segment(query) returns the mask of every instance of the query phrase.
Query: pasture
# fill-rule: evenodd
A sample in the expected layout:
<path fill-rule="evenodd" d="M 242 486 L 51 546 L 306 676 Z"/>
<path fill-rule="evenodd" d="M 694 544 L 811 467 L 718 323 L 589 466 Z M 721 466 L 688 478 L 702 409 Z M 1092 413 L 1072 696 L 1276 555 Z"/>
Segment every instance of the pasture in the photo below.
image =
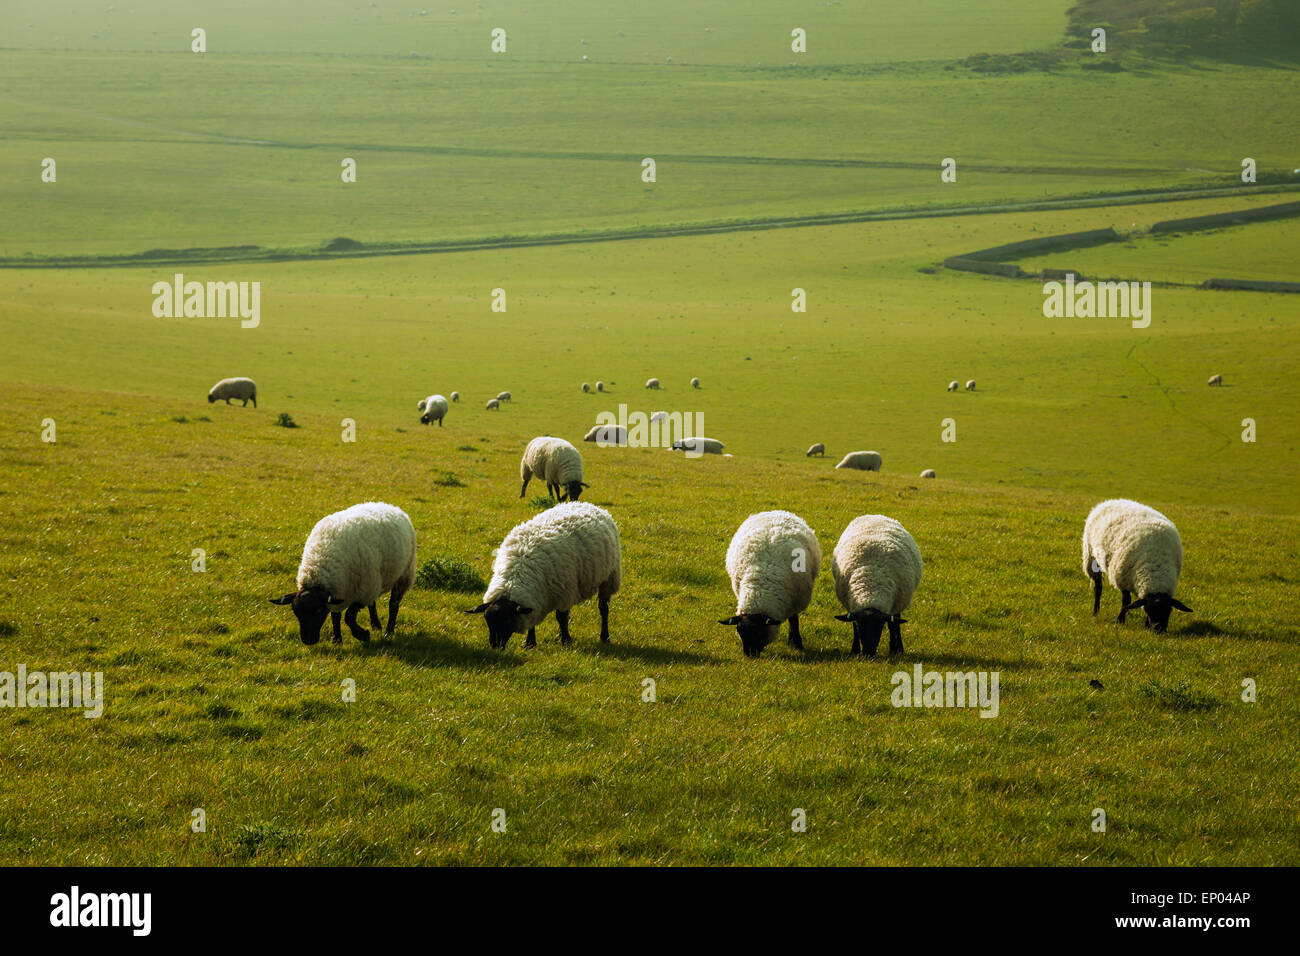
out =
<path fill-rule="evenodd" d="M 498 61 L 436 47 L 388 21 L 428 21 L 446 44 L 497 10 L 393 10 L 363 29 L 345 21 L 368 4 L 327 3 L 286 42 L 277 20 L 202 62 L 145 35 L 190 23 L 185 5 L 145 3 L 127 31 L 75 20 L 100 43 L 61 40 L 46 5 L 8 4 L 0 24 L 32 31 L 4 51 L 6 139 L 0 145 L 0 339 L 0 669 L 103 671 L 105 712 L 0 709 L 0 862 L 8 864 L 1294 864 L 1300 861 L 1295 758 L 1300 437 L 1295 296 L 1155 288 L 1149 329 L 1118 319 L 1044 319 L 1042 283 L 949 272 L 944 257 L 1030 237 L 1285 202 L 1285 192 L 989 214 L 983 204 L 1235 182 L 1241 154 L 1280 170 L 1297 152 L 1292 73 L 1249 63 L 1143 63 L 1125 71 L 972 75 L 954 57 L 1035 49 L 1059 40 L 1066 4 L 930 2 L 863 27 L 852 18 L 805 69 L 755 50 L 751 33 L 786 17 L 773 2 L 727 33 L 721 4 L 664 4 L 710 32 L 684 44 L 664 12 L 572 3 L 572 21 L 608 63 L 571 63 L 567 21 L 536 20 L 538 55 Z M 573 646 L 560 647 L 553 619 L 538 627 L 538 648 L 489 649 L 476 592 L 417 587 L 404 601 L 394 640 L 301 646 L 291 613 L 266 601 L 291 589 L 304 538 L 321 515 L 373 498 L 405 508 L 416 526 L 420 561 L 462 562 L 486 581 L 501 537 L 547 502 L 518 496 L 518 459 L 528 439 L 549 432 L 584 452 L 588 500 L 610 511 L 622 531 L 624 587 L 612 600 L 611 644 L 599 645 L 594 601 L 573 610 Z M 344 235 L 370 244 L 531 234 L 960 204 L 971 214 L 696 236 L 332 260 L 55 269 L 52 258 L 247 244 L 294 251 Z M 751 661 L 722 619 L 736 609 L 722 561 L 732 532 L 752 511 L 792 509 L 816 528 L 825 558 L 798 654 L 779 642 Z M 1177 522 L 1187 555 L 1178 596 L 1193 608 L 1163 634 L 1113 622 L 1120 598 L 1108 585 L 1096 619 L 1078 542 L 1089 507 L 1104 497 L 1136 497 Z M 855 659 L 827 566 L 842 527 L 861 513 L 891 514 L 913 533 L 927 562 L 898 658 Z M 1294 224 L 1282 222 L 1060 254 L 1086 274 L 1119 258 L 1146 279 L 1202 273 L 1294 279 Z M 732 458 L 582 444 L 586 428 L 617 407 L 697 413 Z M 892 706 L 893 676 L 914 668 L 999 673 L 999 713 Z M 259 281 L 262 319 L 154 317 L 151 287 L 178 272 L 195 281 Z M 208 404 L 207 388 L 229 374 L 258 381 L 259 408 Z M 419 425 L 418 398 L 460 391 L 442 428 Z M 1075 136 L 1079 112 L 1038 107 L 1084 100 L 1108 122 L 1103 136 Z M 1255 96 L 1259 109 L 1226 109 L 1208 140 L 1187 115 Z M 846 450 L 880 451 L 879 475 L 833 469 Z M 978 156 L 953 186 L 939 184 L 939 158 Z M 613 56 L 609 34 L 641 27 L 635 52 Z M 344 148 L 361 157 L 356 189 L 338 182 Z M 637 180 L 641 156 L 668 156 L 654 185 Z M 38 182 L 42 155 L 60 155 L 58 183 Z M 817 3 L 809 17 L 864 17 Z M 514 400 L 489 413 L 482 403 L 506 388 Z M 976 392 L 946 393 L 947 381 L 974 378 Z M 252 14 L 233 3 L 220 15 L 247 25 Z M 792 289 L 806 290 L 807 312 L 791 312 Z"/>

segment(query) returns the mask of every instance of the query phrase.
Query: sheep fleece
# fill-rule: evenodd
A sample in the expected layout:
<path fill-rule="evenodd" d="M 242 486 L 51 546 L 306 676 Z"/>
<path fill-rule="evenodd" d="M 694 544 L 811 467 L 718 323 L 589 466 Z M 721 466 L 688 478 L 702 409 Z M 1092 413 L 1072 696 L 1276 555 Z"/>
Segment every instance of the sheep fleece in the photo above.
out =
<path fill-rule="evenodd" d="M 526 448 L 520 466 L 520 480 L 527 480 L 534 476 L 549 484 L 565 485 L 570 482 L 583 480 L 583 461 L 577 448 L 564 439 L 547 436 L 534 438 Z"/>
<path fill-rule="evenodd" d="M 1131 500 L 1114 499 L 1100 503 L 1091 510 L 1086 521 L 1082 541 L 1082 559 L 1085 576 L 1090 571 L 1090 558 L 1095 558 L 1113 586 L 1143 597 L 1149 594 L 1174 595 L 1182 565 L 1183 554 L 1180 536 L 1172 521 L 1156 510 Z"/>
<path fill-rule="evenodd" d="M 733 537 L 727 552 L 726 566 L 737 601 L 737 614 L 760 613 L 778 621 L 786 620 L 804 611 L 809 605 L 821 560 L 821 548 L 813 530 L 798 516 L 786 511 L 770 511 L 753 514 L 743 522 Z M 793 570 L 796 548 L 804 550 L 805 570 Z"/>
<path fill-rule="evenodd" d="M 618 529 L 609 513 L 592 504 L 580 501 L 560 503 L 512 529 L 502 542 L 493 565 L 493 576 L 483 599 L 488 604 L 500 597 L 507 597 L 533 612 L 519 620 L 521 634 L 554 611 L 566 611 L 590 598 L 602 589 L 611 596 L 621 588 L 621 550 Z"/>
<path fill-rule="evenodd" d="M 863 515 L 852 520 L 843 532 L 833 552 L 831 565 L 837 598 L 848 613 L 873 608 L 887 614 L 899 614 L 906 610 L 922 577 L 923 561 L 915 540 L 898 521 L 883 515 Z"/>
<path fill-rule="evenodd" d="M 416 540 L 413 525 L 405 512 L 394 506 L 377 502 L 367 502 L 327 516 L 318 521 L 307 539 L 297 577 L 298 589 L 316 586 L 326 588 L 337 603 L 369 605 L 401 580 L 414 581 L 416 559 Z"/>

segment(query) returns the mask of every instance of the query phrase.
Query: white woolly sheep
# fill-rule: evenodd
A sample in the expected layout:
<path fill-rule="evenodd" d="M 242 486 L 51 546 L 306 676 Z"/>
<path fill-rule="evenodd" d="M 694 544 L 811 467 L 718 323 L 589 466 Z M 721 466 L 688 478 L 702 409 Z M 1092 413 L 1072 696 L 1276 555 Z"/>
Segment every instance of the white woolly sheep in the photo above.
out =
<path fill-rule="evenodd" d="M 869 471 L 880 471 L 882 466 L 882 458 L 878 452 L 865 450 L 851 452 L 845 455 L 843 459 L 836 465 L 836 469 L 853 469 Z"/>
<path fill-rule="evenodd" d="M 745 656 L 755 657 L 776 638 L 782 621 L 789 621 L 788 644 L 802 651 L 798 616 L 808 607 L 821 561 L 820 545 L 813 530 L 796 514 L 779 510 L 753 514 L 742 523 L 730 542 L 726 557 L 726 566 L 737 601 L 736 615 L 719 621 L 724 625 L 736 627 Z"/>
<path fill-rule="evenodd" d="M 690 380 L 691 387 L 697 389 L 701 388 L 700 379 L 697 377 L 692 377 Z"/>
<path fill-rule="evenodd" d="M 609 599 L 621 588 L 621 548 L 617 526 L 608 512 L 587 502 L 564 502 L 515 527 L 504 539 L 495 558 L 492 577 L 481 604 L 465 613 L 484 614 L 492 648 L 504 649 L 512 633 L 527 633 L 525 647 L 536 647 L 535 626 L 553 611 L 559 627 L 562 645 L 571 643 L 568 625 L 571 608 L 597 594 L 601 619 L 600 641 L 609 642 Z"/>
<path fill-rule="evenodd" d="M 613 425 L 595 425 L 588 431 L 583 441 L 595 442 L 602 447 L 611 446 L 626 446 L 628 442 L 628 433 L 626 427 Z"/>
<path fill-rule="evenodd" d="M 583 393 L 590 393 L 591 388 L 588 382 L 583 382 L 581 388 Z"/>
<path fill-rule="evenodd" d="M 922 577 L 923 565 L 921 554 L 915 540 L 897 520 L 881 515 L 862 515 L 852 520 L 841 535 L 833 552 L 831 565 L 837 597 L 847 613 L 837 616 L 837 620 L 853 623 L 852 652 L 874 657 L 884 626 L 888 624 L 890 639 L 889 654 L 904 653 L 900 626 L 907 621 L 900 616 L 907 608 Z"/>
<path fill-rule="evenodd" d="M 257 386 L 250 378 L 242 377 L 234 377 L 221 380 L 212 387 L 208 395 L 208 400 L 210 404 L 223 399 L 228 405 L 232 399 L 241 399 L 244 407 L 250 400 L 257 409 Z"/>
<path fill-rule="evenodd" d="M 647 389 L 658 390 L 660 387 L 660 381 L 656 378 L 651 378 L 646 381 L 645 388 Z"/>
<path fill-rule="evenodd" d="M 1099 612 L 1104 574 L 1122 594 L 1121 609 L 1116 621 L 1122 624 L 1129 609 L 1144 608 L 1147 626 L 1159 632 L 1166 631 L 1172 609 L 1188 612 L 1192 610 L 1174 597 L 1182 566 L 1183 552 L 1180 537 L 1174 524 L 1160 512 L 1132 500 L 1112 498 L 1093 507 L 1086 520 L 1082 540 L 1083 571 L 1093 581 L 1094 615 Z M 1131 601 L 1134 592 L 1138 599 Z"/>
<path fill-rule="evenodd" d="M 603 381 L 598 380 L 595 386 L 597 392 L 604 392 L 604 385 Z"/>
<path fill-rule="evenodd" d="M 702 436 L 693 436 L 673 442 L 670 450 L 675 450 L 695 453 L 695 457 L 705 454 L 722 454 L 725 445 L 719 440 Z"/>
<path fill-rule="evenodd" d="M 533 438 L 526 448 L 520 464 L 520 474 L 522 482 L 520 497 L 523 498 L 531 478 L 535 476 L 546 482 L 548 493 L 558 501 L 564 501 L 566 492 L 568 500 L 578 500 L 583 488 L 589 487 L 583 480 L 583 463 L 581 455 L 575 446 L 563 439 L 547 436 Z"/>
<path fill-rule="evenodd" d="M 965 390 L 972 391 L 976 390 L 976 383 L 973 379 L 967 381 L 965 385 Z"/>
<path fill-rule="evenodd" d="M 368 642 L 370 634 L 357 623 L 356 614 L 364 607 L 368 608 L 372 627 L 381 628 L 375 601 L 384 592 L 389 591 L 387 637 L 392 637 L 400 603 L 414 581 L 416 570 L 416 536 L 410 519 L 402 509 L 380 502 L 367 502 L 327 516 L 316 523 L 306 541 L 297 576 L 297 590 L 270 602 L 279 605 L 291 605 L 300 625 L 300 636 L 303 644 L 316 644 L 327 614 L 332 617 L 333 643 L 341 643 L 340 619 L 341 614 L 354 638 Z"/>
<path fill-rule="evenodd" d="M 441 427 L 449 408 L 447 399 L 441 395 L 433 394 L 417 403 L 417 407 L 421 412 L 420 423 L 427 425 L 434 421 Z"/>
<path fill-rule="evenodd" d="M 497 396 L 497 400 L 500 402 L 507 402 L 511 401 L 511 393 L 508 391 L 501 391 Z"/>
<path fill-rule="evenodd" d="M 460 397 L 458 391 L 452 391 L 450 394 L 451 403 L 455 403 L 459 402 Z"/>
<path fill-rule="evenodd" d="M 1220 386 L 1221 388 L 1223 382 L 1221 374 L 1214 374 L 1209 378 L 1208 383 L 1209 386 Z"/>
<path fill-rule="evenodd" d="M 952 392 L 958 391 L 960 388 L 960 383 L 955 380 L 949 383 L 947 387 L 947 391 Z"/>
<path fill-rule="evenodd" d="M 489 399 L 485 404 L 485 410 L 499 410 L 500 406 L 500 400 L 493 398 L 495 399 Z"/>
<path fill-rule="evenodd" d="M 805 456 L 810 457 L 814 456 L 823 457 L 825 456 L 825 444 L 818 442 L 820 443 L 815 443 L 808 448 Z"/>
<path fill-rule="evenodd" d="M 936 472 L 932 469 L 926 469 L 921 472 L 920 476 L 921 478 L 932 479 L 936 477 Z"/>

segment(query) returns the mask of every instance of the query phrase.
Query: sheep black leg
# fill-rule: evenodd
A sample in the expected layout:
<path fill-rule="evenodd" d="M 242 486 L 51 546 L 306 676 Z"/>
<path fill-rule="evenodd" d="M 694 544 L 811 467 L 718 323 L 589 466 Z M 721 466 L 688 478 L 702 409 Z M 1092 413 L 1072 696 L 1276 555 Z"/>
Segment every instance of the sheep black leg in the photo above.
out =
<path fill-rule="evenodd" d="M 1131 600 L 1131 595 L 1129 591 L 1123 589 L 1122 594 L 1121 609 L 1115 621 L 1120 624 L 1124 623 L 1127 612 L 1125 609 Z"/>
<path fill-rule="evenodd" d="M 568 628 L 570 612 L 557 610 L 555 615 L 560 632 L 561 644 L 566 645 L 570 644 L 572 640 Z"/>
<path fill-rule="evenodd" d="M 789 619 L 789 626 L 788 643 L 790 647 L 799 650 L 803 650 L 803 646 L 799 628 L 799 619 L 797 614 Z"/>
<path fill-rule="evenodd" d="M 603 593 L 599 595 L 599 606 L 601 621 L 600 641 L 603 643 L 608 643 L 610 639 L 608 626 L 610 597 Z"/>
<path fill-rule="evenodd" d="M 855 624 L 854 630 L 853 641 L 851 649 L 851 653 L 856 654 L 860 654 L 862 645 L 857 633 L 857 629 Z"/>
<path fill-rule="evenodd" d="M 369 605 L 369 614 L 371 627 L 379 632 L 382 628 L 381 622 L 377 610 L 376 602 Z"/>
<path fill-rule="evenodd" d="M 1093 592 L 1094 602 L 1093 615 L 1095 616 L 1099 611 L 1101 600 L 1103 585 L 1103 579 L 1100 571 L 1089 571 L 1093 582 Z"/>
<path fill-rule="evenodd" d="M 342 644 L 342 638 L 340 625 L 341 617 L 341 612 L 331 612 L 332 632 L 333 630 L 332 642 L 338 644 Z"/>
<path fill-rule="evenodd" d="M 523 478 L 521 487 L 520 498 L 522 498 L 525 496 L 526 490 L 531 479 L 531 474 L 527 477 Z"/>
<path fill-rule="evenodd" d="M 360 641 L 365 642 L 369 640 L 369 632 L 363 629 L 356 621 L 356 617 L 363 605 L 354 602 L 348 608 L 344 616 L 344 622 L 348 627 L 353 637 Z"/>
<path fill-rule="evenodd" d="M 891 621 L 888 626 L 890 639 L 889 648 L 889 652 L 891 655 L 904 653 L 904 649 L 901 634 L 901 623 L 896 621 Z"/>
<path fill-rule="evenodd" d="M 536 648 L 536 643 L 535 628 L 529 628 L 526 636 L 525 647 L 528 648 Z"/>

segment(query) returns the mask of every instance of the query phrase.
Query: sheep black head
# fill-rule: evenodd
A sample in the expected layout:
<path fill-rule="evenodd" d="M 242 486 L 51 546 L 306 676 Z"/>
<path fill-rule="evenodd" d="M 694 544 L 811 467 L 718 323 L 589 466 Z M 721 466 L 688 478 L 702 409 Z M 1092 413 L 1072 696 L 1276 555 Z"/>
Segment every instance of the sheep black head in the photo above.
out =
<path fill-rule="evenodd" d="M 208 396 L 208 402 L 211 404 L 216 402 L 216 397 L 214 393 L 210 392 Z"/>
<path fill-rule="evenodd" d="M 780 621 L 760 613 L 741 613 L 726 619 L 721 619 L 719 623 L 728 626 L 735 626 L 742 643 L 743 654 L 748 657 L 758 657 L 763 649 L 777 637 Z"/>
<path fill-rule="evenodd" d="M 319 641 L 321 628 L 330 612 L 329 605 L 334 602 L 326 589 L 319 587 L 312 587 L 269 600 L 273 605 L 291 605 L 300 625 L 300 638 L 305 645 L 313 645 Z"/>
<path fill-rule="evenodd" d="M 566 484 L 567 500 L 576 502 L 579 498 L 583 488 L 589 488 L 589 484 L 579 481 L 571 481 Z"/>
<path fill-rule="evenodd" d="M 489 629 L 489 641 L 491 648 L 504 649 L 512 635 L 526 630 L 523 620 L 532 613 L 532 609 L 523 607 L 506 597 L 499 597 L 492 602 L 481 604 L 474 608 L 464 610 L 468 614 L 483 614 Z"/>
<path fill-rule="evenodd" d="M 836 620 L 853 623 L 855 651 L 859 649 L 869 656 L 874 655 L 878 646 L 882 632 L 886 624 L 901 626 L 906 620 L 896 615 L 890 615 L 875 608 L 865 608 L 854 612 L 835 616 Z"/>
<path fill-rule="evenodd" d="M 1146 615 L 1146 626 L 1158 632 L 1165 632 L 1173 609 L 1191 613 L 1191 609 L 1170 595 L 1161 593 L 1147 595 L 1123 607 L 1123 611 L 1127 611 L 1142 608 Z"/>

